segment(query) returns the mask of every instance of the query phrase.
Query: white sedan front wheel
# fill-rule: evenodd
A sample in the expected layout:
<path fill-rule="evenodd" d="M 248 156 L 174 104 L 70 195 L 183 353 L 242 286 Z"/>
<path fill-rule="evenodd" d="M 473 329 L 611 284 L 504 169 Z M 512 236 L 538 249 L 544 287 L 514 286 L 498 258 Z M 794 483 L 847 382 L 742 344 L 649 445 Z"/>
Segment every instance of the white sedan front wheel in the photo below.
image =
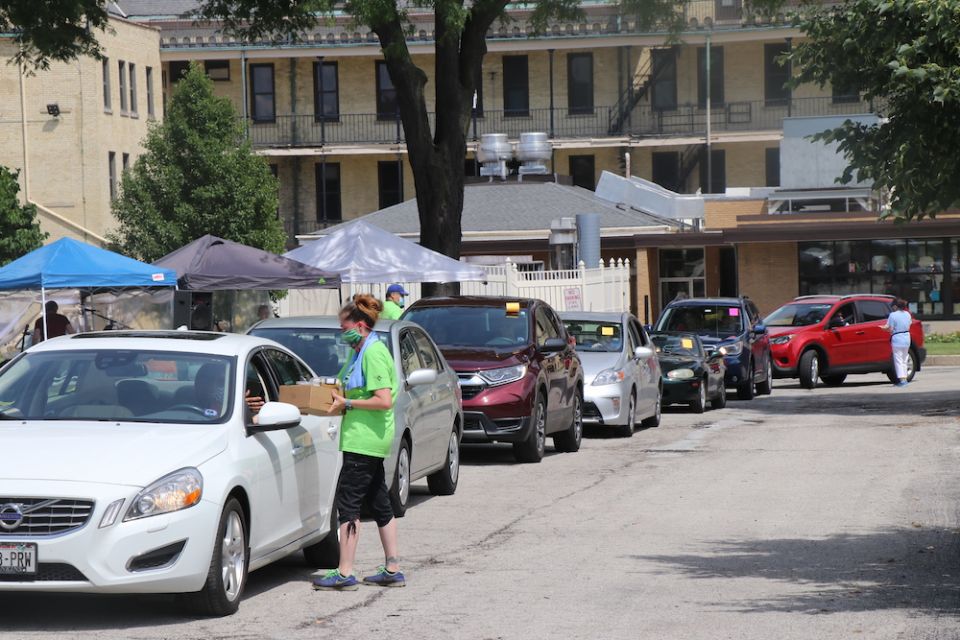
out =
<path fill-rule="evenodd" d="M 229 498 L 222 513 L 206 581 L 203 588 L 199 592 L 181 595 L 181 601 L 190 609 L 202 615 L 217 616 L 231 615 L 237 611 L 246 582 L 248 570 L 249 552 L 247 541 L 246 519 L 242 508 L 237 498 Z"/>

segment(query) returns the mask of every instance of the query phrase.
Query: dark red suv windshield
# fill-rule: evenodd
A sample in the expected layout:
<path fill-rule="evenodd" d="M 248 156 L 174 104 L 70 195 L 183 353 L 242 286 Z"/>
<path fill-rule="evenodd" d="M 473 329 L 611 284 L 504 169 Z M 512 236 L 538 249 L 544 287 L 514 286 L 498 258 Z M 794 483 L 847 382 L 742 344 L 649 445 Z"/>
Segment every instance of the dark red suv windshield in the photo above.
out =
<path fill-rule="evenodd" d="M 781 307 L 766 317 L 763 323 L 770 327 L 785 326 L 807 326 L 816 324 L 822 321 L 833 305 L 832 303 L 792 303 Z"/>
<path fill-rule="evenodd" d="M 529 318 L 527 309 L 522 309 L 516 313 L 509 313 L 504 306 L 493 307 L 469 306 L 430 307 L 410 308 L 403 318 L 417 323 L 425 329 L 440 347 L 466 347 L 481 348 L 514 347 L 529 344 Z"/>

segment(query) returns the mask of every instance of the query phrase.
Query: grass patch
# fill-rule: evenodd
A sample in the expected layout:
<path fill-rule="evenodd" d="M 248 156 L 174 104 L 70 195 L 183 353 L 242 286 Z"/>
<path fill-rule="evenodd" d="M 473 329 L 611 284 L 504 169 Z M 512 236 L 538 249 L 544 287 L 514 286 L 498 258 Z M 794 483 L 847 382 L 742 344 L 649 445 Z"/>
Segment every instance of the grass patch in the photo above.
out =
<path fill-rule="evenodd" d="M 925 344 L 928 355 L 960 355 L 960 342 L 945 343 L 927 342 Z"/>

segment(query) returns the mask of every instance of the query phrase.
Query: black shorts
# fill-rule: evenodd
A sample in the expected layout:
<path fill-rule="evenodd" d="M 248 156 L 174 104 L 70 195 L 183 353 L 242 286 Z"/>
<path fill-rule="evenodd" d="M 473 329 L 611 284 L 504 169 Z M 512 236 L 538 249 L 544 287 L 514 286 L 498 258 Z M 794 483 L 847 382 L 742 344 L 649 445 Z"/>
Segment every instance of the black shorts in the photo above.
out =
<path fill-rule="evenodd" d="M 350 452 L 344 452 L 337 496 L 338 522 L 342 524 L 360 519 L 361 507 L 365 503 L 371 511 L 378 526 L 383 528 L 394 516 L 387 487 L 385 483 L 384 459 Z"/>

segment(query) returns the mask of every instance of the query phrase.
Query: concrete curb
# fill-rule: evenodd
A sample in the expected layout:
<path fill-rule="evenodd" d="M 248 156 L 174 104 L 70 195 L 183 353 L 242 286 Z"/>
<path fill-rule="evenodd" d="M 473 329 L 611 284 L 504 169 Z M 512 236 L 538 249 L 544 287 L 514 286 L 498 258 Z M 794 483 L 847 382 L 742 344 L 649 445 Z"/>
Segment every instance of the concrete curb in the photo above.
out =
<path fill-rule="evenodd" d="M 929 366 L 956 366 L 960 365 L 960 355 L 928 355 L 923 364 L 924 367 Z"/>

